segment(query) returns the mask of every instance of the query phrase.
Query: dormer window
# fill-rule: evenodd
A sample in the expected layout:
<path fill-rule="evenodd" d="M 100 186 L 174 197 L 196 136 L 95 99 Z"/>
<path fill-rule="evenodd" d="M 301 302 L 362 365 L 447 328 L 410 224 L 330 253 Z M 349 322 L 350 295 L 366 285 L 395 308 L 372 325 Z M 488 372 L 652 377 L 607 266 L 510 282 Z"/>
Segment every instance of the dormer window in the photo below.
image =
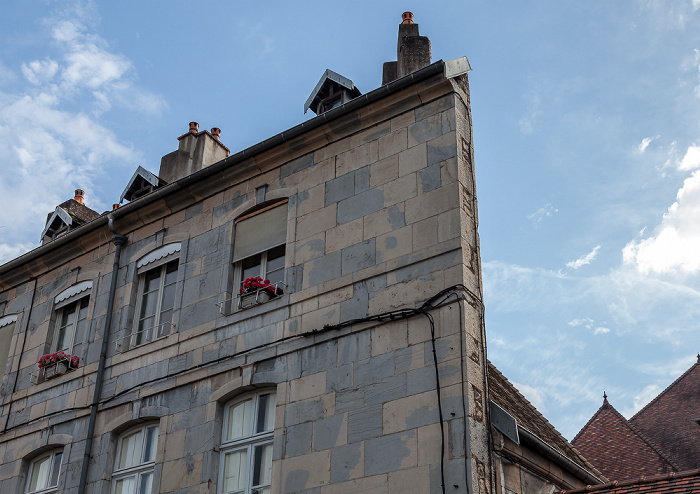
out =
<path fill-rule="evenodd" d="M 327 69 L 306 102 L 304 112 L 310 109 L 316 114 L 320 114 L 339 107 L 362 94 L 354 85 L 352 81 L 328 69 Z"/>
<path fill-rule="evenodd" d="M 146 195 L 156 189 L 167 184 L 162 179 L 140 166 L 139 166 L 121 195 L 120 199 L 120 203 L 126 199 L 128 201 L 134 201 Z"/>

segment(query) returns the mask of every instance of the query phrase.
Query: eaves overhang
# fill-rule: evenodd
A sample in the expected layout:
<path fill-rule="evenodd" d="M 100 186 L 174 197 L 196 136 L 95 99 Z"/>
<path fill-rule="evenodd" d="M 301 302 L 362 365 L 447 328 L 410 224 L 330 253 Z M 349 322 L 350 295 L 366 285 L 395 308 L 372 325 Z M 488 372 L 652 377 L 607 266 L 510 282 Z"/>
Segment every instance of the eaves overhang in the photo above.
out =
<path fill-rule="evenodd" d="M 75 229 L 0 266 L 0 276 L 36 259 L 51 251 L 76 240 L 81 236 L 94 230 L 107 226 L 109 219 L 117 220 L 149 204 L 169 196 L 213 175 L 219 174 L 225 169 L 291 140 L 311 130 L 331 122 L 379 100 L 439 74 L 445 75 L 446 69 L 450 63 L 439 60 L 423 68 L 362 95 L 336 108 L 310 119 L 209 166 L 162 187 L 136 200 L 106 214 L 101 215 L 93 220 Z"/>

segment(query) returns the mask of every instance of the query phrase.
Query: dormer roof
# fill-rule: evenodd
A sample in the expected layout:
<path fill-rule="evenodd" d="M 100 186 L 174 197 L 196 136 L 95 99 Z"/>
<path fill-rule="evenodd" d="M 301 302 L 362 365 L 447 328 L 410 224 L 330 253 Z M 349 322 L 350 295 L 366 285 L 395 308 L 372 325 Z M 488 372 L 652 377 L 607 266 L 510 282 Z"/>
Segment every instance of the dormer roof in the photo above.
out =
<path fill-rule="evenodd" d="M 64 233 L 80 226 L 98 217 L 100 214 L 93 210 L 73 199 L 69 199 L 55 208 L 55 210 L 47 216 L 47 222 L 41 236 L 42 242 L 48 236 L 48 240 L 53 239 L 57 234 Z"/>
<path fill-rule="evenodd" d="M 308 98 L 304 106 L 304 114 L 309 108 L 317 114 L 322 113 L 327 110 L 319 109 L 320 103 L 325 99 L 331 96 L 338 95 L 344 95 L 341 105 L 363 93 L 354 85 L 353 81 L 327 68 L 316 86 Z"/>
<path fill-rule="evenodd" d="M 135 200 L 152 191 L 162 186 L 168 184 L 164 180 L 140 166 L 139 166 L 131 178 L 128 184 L 120 196 L 120 204 L 125 199 L 129 201 Z"/>

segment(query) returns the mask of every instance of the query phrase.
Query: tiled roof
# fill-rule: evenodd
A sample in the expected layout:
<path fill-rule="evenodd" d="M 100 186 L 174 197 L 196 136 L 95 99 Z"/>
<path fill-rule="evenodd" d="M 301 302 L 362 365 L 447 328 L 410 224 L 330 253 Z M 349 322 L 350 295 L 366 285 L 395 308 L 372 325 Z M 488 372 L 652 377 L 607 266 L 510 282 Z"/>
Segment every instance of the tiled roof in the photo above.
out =
<path fill-rule="evenodd" d="M 700 469 L 686 471 L 640 478 L 623 482 L 613 482 L 606 484 L 595 486 L 590 486 L 581 489 L 566 491 L 560 491 L 560 494 L 588 493 L 601 494 L 630 494 L 643 493 L 648 494 L 652 493 L 659 494 L 681 494 L 700 493 Z"/>
<path fill-rule="evenodd" d="M 679 469 L 665 455 L 637 430 L 604 398 L 604 403 L 572 441 L 573 445 L 607 478 L 613 480 L 620 480 L 638 478 L 644 475 L 653 475 L 672 472 Z"/>
<path fill-rule="evenodd" d="M 537 436 L 570 460 L 600 478 L 600 473 L 567 441 L 508 380 L 492 363 L 488 361 L 489 397 L 517 420 L 518 424 Z"/>
<path fill-rule="evenodd" d="M 88 222 L 100 216 L 100 214 L 84 205 L 72 199 L 71 198 L 58 206 L 70 214 L 71 217 L 80 225 Z"/>
<path fill-rule="evenodd" d="M 696 363 L 646 406 L 630 419 L 630 423 L 643 433 L 669 457 L 684 470 L 700 467 L 700 426 L 697 421 L 700 417 L 700 363 Z"/>

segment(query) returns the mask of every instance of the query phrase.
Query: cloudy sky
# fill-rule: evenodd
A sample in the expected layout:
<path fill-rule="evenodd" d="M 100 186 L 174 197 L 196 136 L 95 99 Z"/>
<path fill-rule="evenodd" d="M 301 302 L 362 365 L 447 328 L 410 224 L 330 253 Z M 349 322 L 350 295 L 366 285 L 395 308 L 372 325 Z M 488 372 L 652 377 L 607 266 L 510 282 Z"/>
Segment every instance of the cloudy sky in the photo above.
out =
<path fill-rule="evenodd" d="M 7 2 L 0 18 L 0 251 L 0 264 L 37 246 L 46 216 L 79 187 L 86 190 L 86 204 L 99 211 L 110 209 L 138 165 L 157 172 L 161 156 L 176 149 L 177 139 L 194 119 L 204 128 L 221 127 L 223 141 L 234 153 L 305 120 L 303 104 L 326 67 L 349 77 L 364 93 L 381 85 L 381 63 L 395 58 L 396 34 L 401 12 L 412 9 L 422 34 L 431 37 L 433 60 L 469 57 L 475 146 L 489 357 L 570 440 L 601 404 L 604 390 L 618 410 L 629 417 L 695 362 L 700 348 L 700 5 L 700 0 L 487 2 L 465 1 L 357 2 L 330 7 L 328 2 L 221 2 L 211 5 L 189 2 L 95 2 L 47 1 Z"/>

